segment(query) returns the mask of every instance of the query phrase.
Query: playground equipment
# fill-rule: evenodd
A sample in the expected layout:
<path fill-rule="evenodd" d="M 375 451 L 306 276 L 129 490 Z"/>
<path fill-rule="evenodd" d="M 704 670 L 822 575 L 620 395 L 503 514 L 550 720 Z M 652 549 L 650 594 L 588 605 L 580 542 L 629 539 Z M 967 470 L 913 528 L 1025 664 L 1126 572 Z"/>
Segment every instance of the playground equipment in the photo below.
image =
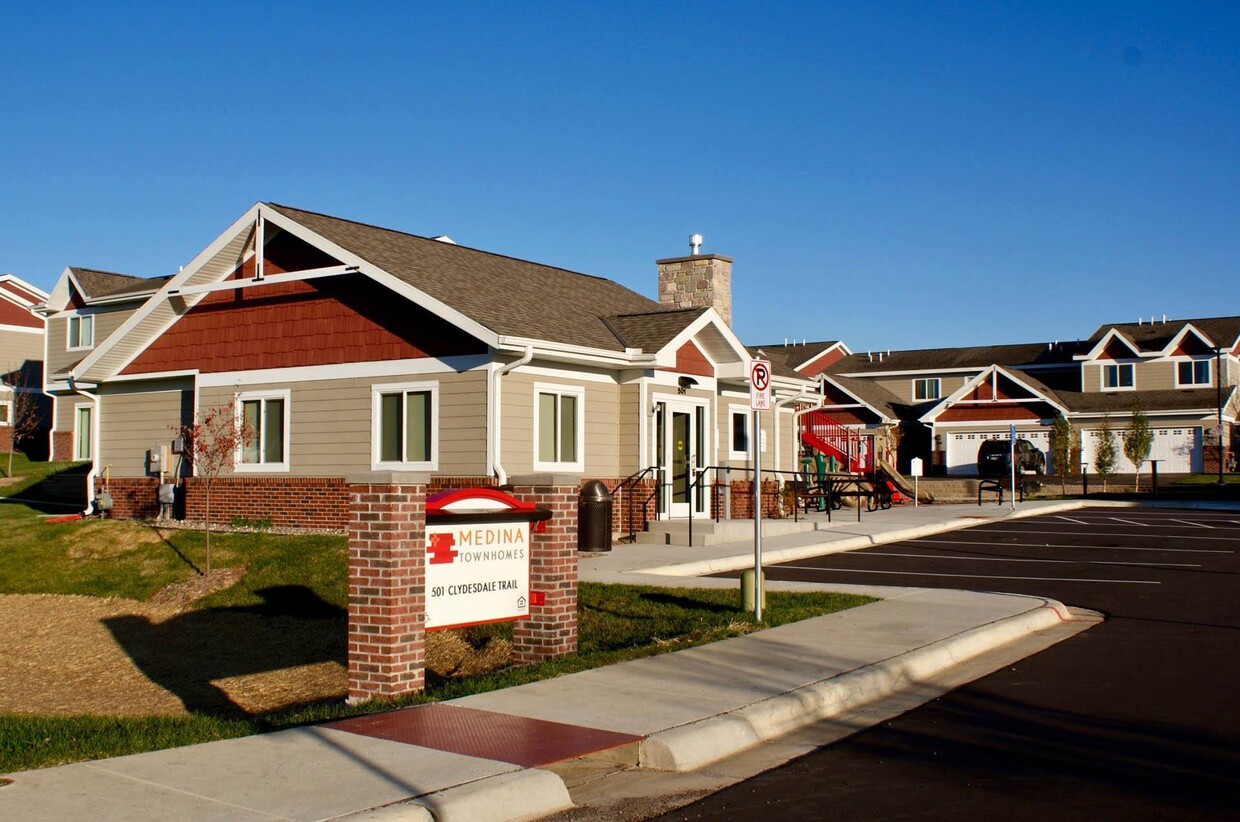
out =
<path fill-rule="evenodd" d="M 893 465 L 877 455 L 873 436 L 843 425 L 824 411 L 813 410 L 801 415 L 799 435 L 802 446 L 801 472 L 806 494 L 802 497 L 806 510 L 816 506 L 820 512 L 829 506 L 839 509 L 843 498 L 855 497 L 859 508 L 864 498 L 870 511 L 914 498 L 914 488 Z M 928 492 L 921 492 L 920 502 L 933 502 L 933 495 Z"/>

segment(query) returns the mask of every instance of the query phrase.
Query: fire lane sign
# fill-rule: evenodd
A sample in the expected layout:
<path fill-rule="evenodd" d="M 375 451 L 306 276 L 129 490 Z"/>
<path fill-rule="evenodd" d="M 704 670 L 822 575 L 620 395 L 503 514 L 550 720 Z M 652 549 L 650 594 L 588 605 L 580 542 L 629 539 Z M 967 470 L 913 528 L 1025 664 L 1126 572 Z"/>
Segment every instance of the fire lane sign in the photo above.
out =
<path fill-rule="evenodd" d="M 763 411 L 771 410 L 771 366 L 769 361 L 763 360 L 754 360 L 749 362 L 748 376 L 750 388 L 750 406 L 752 410 Z"/>

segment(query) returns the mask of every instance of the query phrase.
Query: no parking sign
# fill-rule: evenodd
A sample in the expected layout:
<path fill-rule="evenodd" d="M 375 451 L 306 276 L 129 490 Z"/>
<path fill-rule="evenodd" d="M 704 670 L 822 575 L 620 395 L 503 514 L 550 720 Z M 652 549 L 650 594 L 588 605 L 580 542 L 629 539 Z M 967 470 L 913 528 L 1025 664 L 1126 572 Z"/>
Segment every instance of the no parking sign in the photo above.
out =
<path fill-rule="evenodd" d="M 750 403 L 751 409 L 759 411 L 771 410 L 771 366 L 769 361 L 761 360 L 752 360 L 749 365 Z"/>

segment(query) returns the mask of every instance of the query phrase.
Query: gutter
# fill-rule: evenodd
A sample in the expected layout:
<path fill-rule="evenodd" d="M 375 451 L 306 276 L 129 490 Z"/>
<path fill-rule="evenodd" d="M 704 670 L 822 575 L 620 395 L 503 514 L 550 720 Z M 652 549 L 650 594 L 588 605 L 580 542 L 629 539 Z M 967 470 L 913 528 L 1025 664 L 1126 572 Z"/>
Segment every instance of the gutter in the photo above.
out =
<path fill-rule="evenodd" d="M 491 372 L 491 384 L 489 393 L 492 400 L 488 408 L 489 450 L 491 454 L 492 468 L 499 485 L 507 485 L 508 475 L 501 463 L 502 420 L 501 405 L 502 394 L 501 387 L 501 378 L 513 370 L 530 362 L 534 354 L 533 345 L 526 345 L 522 357 Z"/>
<path fill-rule="evenodd" d="M 98 471 L 99 438 L 101 401 L 101 397 L 83 389 L 71 373 L 68 379 L 70 389 L 90 400 L 94 406 L 92 414 L 91 427 L 91 466 L 86 479 L 87 501 L 88 505 L 82 515 L 92 515 L 96 498 L 94 484 Z M 97 384 L 91 388 L 98 389 Z"/>

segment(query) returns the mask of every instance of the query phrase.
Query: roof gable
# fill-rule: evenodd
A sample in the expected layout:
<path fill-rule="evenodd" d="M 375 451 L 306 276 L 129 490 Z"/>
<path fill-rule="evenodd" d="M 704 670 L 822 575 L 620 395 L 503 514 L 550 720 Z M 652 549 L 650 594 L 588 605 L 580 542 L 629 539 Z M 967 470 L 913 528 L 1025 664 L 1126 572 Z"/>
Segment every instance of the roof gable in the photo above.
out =
<path fill-rule="evenodd" d="M 965 381 L 961 387 L 932 407 L 921 416 L 920 421 L 928 423 L 933 422 L 957 406 L 984 406 L 1009 409 L 1040 403 L 1045 403 L 1058 411 L 1066 413 L 1067 409 L 1053 390 L 1029 375 L 1004 368 L 999 365 L 991 365 L 981 373 Z M 1001 414 L 992 418 L 1007 418 Z"/>

